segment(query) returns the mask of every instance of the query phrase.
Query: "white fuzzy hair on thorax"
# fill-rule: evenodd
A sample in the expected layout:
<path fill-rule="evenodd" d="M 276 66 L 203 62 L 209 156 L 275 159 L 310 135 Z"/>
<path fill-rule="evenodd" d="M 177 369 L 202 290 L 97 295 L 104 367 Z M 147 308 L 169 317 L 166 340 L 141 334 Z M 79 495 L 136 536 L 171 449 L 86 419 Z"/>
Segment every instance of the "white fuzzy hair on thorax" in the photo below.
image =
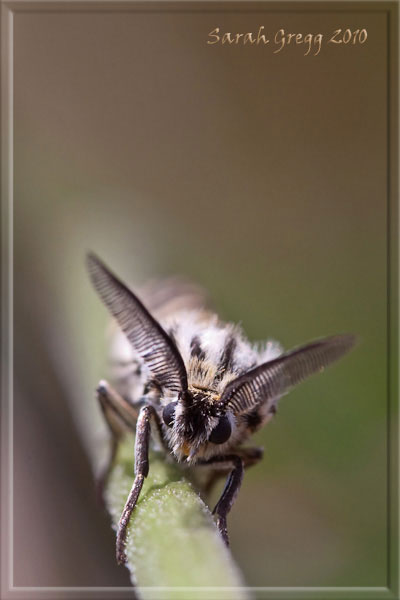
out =
<path fill-rule="evenodd" d="M 214 314 L 207 311 L 197 310 L 193 311 L 182 311 L 161 322 L 167 332 L 171 334 L 184 361 L 187 370 L 189 385 L 195 387 L 221 393 L 229 381 L 267 360 L 271 360 L 281 354 L 282 350 L 280 345 L 275 342 L 269 342 L 261 347 L 256 344 L 252 344 L 245 338 L 240 326 L 223 322 Z M 234 345 L 230 362 L 228 368 L 224 368 L 223 359 L 229 345 Z M 201 351 L 201 357 L 194 355 L 191 347 L 195 339 Z"/>
<path fill-rule="evenodd" d="M 172 301 L 169 295 L 164 302 L 154 302 L 155 295 L 151 294 L 147 299 L 150 311 L 154 305 L 153 315 L 175 343 L 186 367 L 189 387 L 209 391 L 219 397 L 230 381 L 258 365 L 275 358 L 283 352 L 279 343 L 272 341 L 261 343 L 251 343 L 245 336 L 240 326 L 221 321 L 215 313 L 201 307 L 202 302 L 196 289 L 196 294 L 178 296 Z M 112 365 L 112 377 L 118 384 L 120 391 L 131 398 L 134 403 L 143 393 L 143 388 L 150 378 L 150 373 L 120 329 L 114 324 L 111 329 L 110 361 Z M 160 399 L 162 404 L 172 399 L 167 397 Z M 157 300 L 160 294 L 156 293 Z"/>

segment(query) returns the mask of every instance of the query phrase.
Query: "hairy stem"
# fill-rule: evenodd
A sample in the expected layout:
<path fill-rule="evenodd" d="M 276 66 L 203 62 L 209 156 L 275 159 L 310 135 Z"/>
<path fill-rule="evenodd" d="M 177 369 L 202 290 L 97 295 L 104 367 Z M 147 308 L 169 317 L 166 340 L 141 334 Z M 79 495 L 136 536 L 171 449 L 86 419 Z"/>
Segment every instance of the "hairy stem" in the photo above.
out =
<path fill-rule="evenodd" d="M 229 599 L 243 600 L 249 597 L 237 568 L 228 549 L 217 531 L 210 512 L 178 466 L 167 463 L 163 454 L 151 453 L 150 470 L 128 528 L 126 552 L 132 580 L 138 587 L 139 597 L 157 599 Z M 116 527 L 133 480 L 133 437 L 129 436 L 120 445 L 106 491 L 106 501 L 114 527 Z"/>

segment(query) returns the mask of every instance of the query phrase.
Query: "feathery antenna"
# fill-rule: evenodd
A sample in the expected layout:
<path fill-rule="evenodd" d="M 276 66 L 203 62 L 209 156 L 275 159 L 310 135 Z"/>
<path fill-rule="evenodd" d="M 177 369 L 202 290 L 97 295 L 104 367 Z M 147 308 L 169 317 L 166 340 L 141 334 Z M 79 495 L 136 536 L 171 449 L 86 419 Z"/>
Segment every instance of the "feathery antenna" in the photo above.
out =
<path fill-rule="evenodd" d="M 160 385 L 177 394 L 181 393 L 185 395 L 188 386 L 186 369 L 182 358 L 175 344 L 161 326 L 150 314 L 141 302 L 102 262 L 95 254 L 89 253 L 87 257 L 87 264 L 91 280 L 96 290 L 112 315 L 116 320 L 132 345 L 151 371 Z"/>
<path fill-rule="evenodd" d="M 339 359 L 353 347 L 356 341 L 356 336 L 349 334 L 333 336 L 318 340 L 288 352 L 273 360 L 258 366 L 232 381 L 227 385 L 218 403 L 221 411 L 232 410 L 235 415 L 250 411 L 260 404 L 271 401 L 283 395 L 292 387 L 303 381 L 311 375 L 322 371 L 328 366 Z"/>

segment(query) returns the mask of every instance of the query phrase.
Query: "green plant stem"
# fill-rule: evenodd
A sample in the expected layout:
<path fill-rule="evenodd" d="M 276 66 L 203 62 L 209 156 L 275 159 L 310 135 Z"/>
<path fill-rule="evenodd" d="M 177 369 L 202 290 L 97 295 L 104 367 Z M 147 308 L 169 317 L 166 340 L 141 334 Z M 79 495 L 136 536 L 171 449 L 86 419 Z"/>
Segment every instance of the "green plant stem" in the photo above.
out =
<path fill-rule="evenodd" d="M 144 598 L 157 598 L 176 600 L 180 598 L 235 599 L 240 600 L 248 598 L 240 573 L 233 560 L 230 552 L 223 542 L 215 526 L 211 513 L 177 465 L 167 463 L 163 454 L 151 453 L 150 472 L 145 481 L 138 503 L 131 516 L 126 543 L 127 565 L 131 572 L 132 580 L 138 587 L 139 595 Z M 133 481 L 133 436 L 128 436 L 120 445 L 106 491 L 106 501 L 115 529 Z"/>

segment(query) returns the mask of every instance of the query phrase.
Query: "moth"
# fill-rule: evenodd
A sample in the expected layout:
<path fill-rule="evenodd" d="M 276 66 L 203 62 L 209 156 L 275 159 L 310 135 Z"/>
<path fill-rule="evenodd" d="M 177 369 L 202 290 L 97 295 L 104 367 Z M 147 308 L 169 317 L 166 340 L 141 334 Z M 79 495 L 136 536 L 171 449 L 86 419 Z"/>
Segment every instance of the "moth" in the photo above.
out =
<path fill-rule="evenodd" d="M 97 389 L 97 397 L 112 435 L 112 449 L 108 465 L 100 481 L 100 487 L 104 486 L 111 468 L 120 435 L 127 430 L 136 430 L 134 457 L 134 481 L 119 522 L 116 543 L 116 557 L 119 564 L 126 562 L 125 545 L 128 524 L 149 470 L 149 447 L 152 436 L 158 440 L 164 450 L 177 462 L 208 467 L 212 477 L 226 474 L 226 484 L 214 510 L 217 527 L 224 541 L 228 544 L 227 516 L 234 502 L 242 482 L 244 469 L 258 462 L 262 456 L 262 449 L 243 446 L 244 441 L 274 417 L 278 400 L 292 388 L 313 374 L 322 371 L 349 351 L 355 343 L 355 336 L 349 334 L 337 335 L 320 339 L 286 352 L 275 342 L 270 341 L 260 346 L 252 344 L 246 339 L 240 327 L 222 322 L 213 312 L 202 308 L 201 293 L 175 288 L 164 293 L 156 288 L 149 296 L 149 303 L 160 316 L 157 320 L 133 292 L 106 267 L 94 254 L 88 254 L 87 262 L 90 277 L 95 289 L 117 323 L 131 353 L 118 365 L 125 371 L 114 387 L 102 380 Z"/>

